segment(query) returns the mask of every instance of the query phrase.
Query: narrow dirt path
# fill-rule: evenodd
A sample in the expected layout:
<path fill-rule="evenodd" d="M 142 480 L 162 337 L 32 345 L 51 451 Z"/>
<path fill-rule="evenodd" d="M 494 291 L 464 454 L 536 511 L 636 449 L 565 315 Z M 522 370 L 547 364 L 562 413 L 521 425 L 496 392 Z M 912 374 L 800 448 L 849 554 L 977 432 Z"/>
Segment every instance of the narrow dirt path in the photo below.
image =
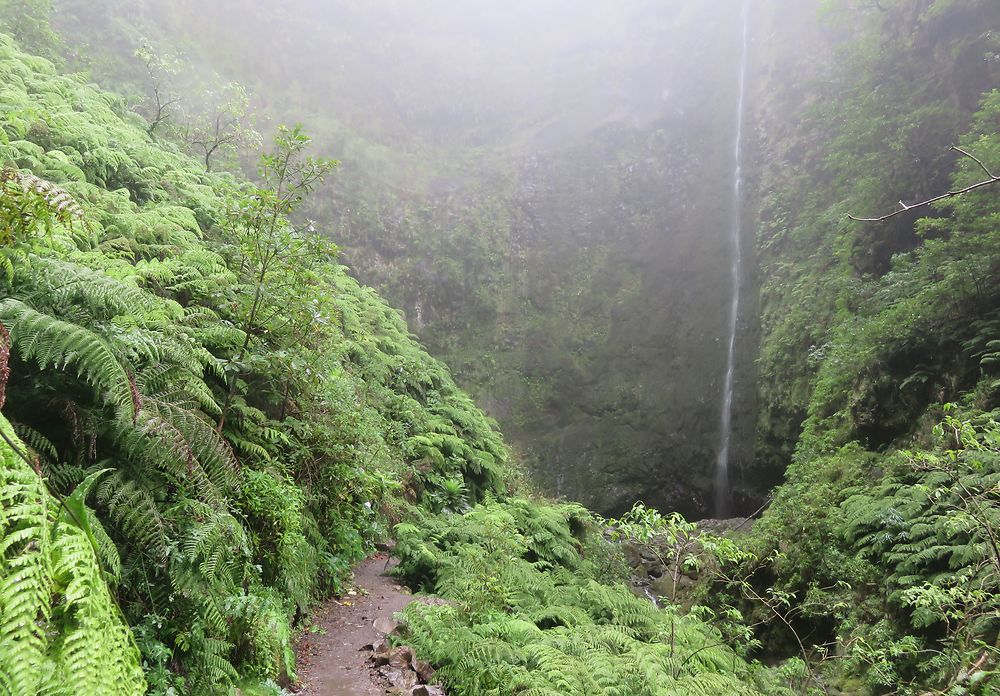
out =
<path fill-rule="evenodd" d="M 306 631 L 296 647 L 302 688 L 299 693 L 305 696 L 384 696 L 390 687 L 384 676 L 378 673 L 368 660 L 371 652 L 361 649 L 376 642 L 382 636 L 371 625 L 379 617 L 390 619 L 394 613 L 400 611 L 415 598 L 394 580 L 385 576 L 387 558 L 386 554 L 378 554 L 366 560 L 355 569 L 354 589 L 339 599 L 330 601 L 314 618 L 315 631 Z"/>

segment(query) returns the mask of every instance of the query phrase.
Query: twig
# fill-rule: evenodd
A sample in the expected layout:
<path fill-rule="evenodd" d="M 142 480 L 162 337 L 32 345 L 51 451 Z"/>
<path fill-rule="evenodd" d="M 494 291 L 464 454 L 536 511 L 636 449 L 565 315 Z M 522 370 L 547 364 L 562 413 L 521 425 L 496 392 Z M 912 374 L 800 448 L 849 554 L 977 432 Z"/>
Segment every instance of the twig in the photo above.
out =
<path fill-rule="evenodd" d="M 1000 175 L 996 175 L 978 158 L 960 147 L 952 146 L 950 150 L 960 153 L 976 162 L 989 178 L 959 190 L 954 190 L 918 203 L 907 205 L 900 200 L 901 209 L 877 218 L 864 218 L 848 215 L 849 220 L 860 222 L 882 222 L 908 211 L 928 206 L 939 201 L 962 195 L 981 188 L 1000 182 Z"/>
<path fill-rule="evenodd" d="M 964 670 L 948 685 L 948 689 L 969 679 L 985 668 L 989 658 L 989 651 L 985 650 L 975 662 L 965 670 Z M 944 691 L 926 691 L 919 696 L 934 696 L 947 693 L 947 689 Z"/>
<path fill-rule="evenodd" d="M 741 523 L 730 531 L 737 531 L 750 522 L 754 518 L 764 510 L 773 500 L 773 494 L 767 498 L 767 499 L 758 509 L 749 516 L 744 519 Z"/>

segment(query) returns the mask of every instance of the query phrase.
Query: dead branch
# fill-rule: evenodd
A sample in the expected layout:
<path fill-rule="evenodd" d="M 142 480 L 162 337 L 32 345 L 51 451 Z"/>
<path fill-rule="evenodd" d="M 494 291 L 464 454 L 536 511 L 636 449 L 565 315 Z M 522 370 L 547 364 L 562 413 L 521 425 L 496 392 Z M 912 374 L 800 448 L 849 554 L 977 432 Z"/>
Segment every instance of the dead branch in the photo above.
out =
<path fill-rule="evenodd" d="M 990 655 L 990 650 L 985 650 L 975 662 L 970 666 L 960 671 L 958 675 L 948 686 L 948 688 L 967 681 L 978 673 L 982 671 L 987 667 Z M 943 691 L 926 691 L 919 696 L 936 696 L 939 694 L 945 694 L 949 689 Z"/>
<path fill-rule="evenodd" d="M 975 161 L 989 178 L 974 184 L 958 190 L 954 190 L 920 202 L 908 205 L 900 201 L 901 209 L 877 218 L 865 218 L 848 215 L 849 220 L 860 222 L 882 222 L 901 214 L 916 209 L 926 207 L 940 201 L 965 194 L 978 189 L 1000 182 L 1000 175 L 994 174 L 978 157 L 959 147 L 953 146 L 949 149 L 959 153 Z"/>

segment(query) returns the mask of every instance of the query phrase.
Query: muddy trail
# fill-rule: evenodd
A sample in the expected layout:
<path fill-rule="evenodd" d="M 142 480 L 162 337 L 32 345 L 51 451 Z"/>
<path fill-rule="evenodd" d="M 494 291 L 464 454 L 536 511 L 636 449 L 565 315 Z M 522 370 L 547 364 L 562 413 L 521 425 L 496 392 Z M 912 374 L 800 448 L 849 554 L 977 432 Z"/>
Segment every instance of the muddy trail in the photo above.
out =
<path fill-rule="evenodd" d="M 386 670 L 377 668 L 372 660 L 372 645 L 378 645 L 386 636 L 372 624 L 389 631 L 394 624 L 393 615 L 415 599 L 406 588 L 384 574 L 392 565 L 384 553 L 369 558 L 355 569 L 354 586 L 344 596 L 330 601 L 315 615 L 313 624 L 303 635 L 296 648 L 301 686 L 298 693 L 304 696 L 384 696 L 388 694 L 411 694 L 411 689 L 401 690 L 393 687 L 386 675 Z"/>

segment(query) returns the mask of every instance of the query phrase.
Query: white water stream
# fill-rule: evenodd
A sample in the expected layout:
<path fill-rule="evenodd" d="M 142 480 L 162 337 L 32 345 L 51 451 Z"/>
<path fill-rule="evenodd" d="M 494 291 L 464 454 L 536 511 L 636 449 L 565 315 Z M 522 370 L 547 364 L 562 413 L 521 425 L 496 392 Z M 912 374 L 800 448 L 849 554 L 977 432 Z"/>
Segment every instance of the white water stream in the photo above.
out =
<path fill-rule="evenodd" d="M 736 355 L 736 338 L 739 315 L 742 271 L 742 207 L 743 201 L 742 154 L 748 45 L 749 1 L 744 0 L 742 15 L 742 40 L 738 96 L 736 134 L 734 145 L 734 163 L 732 217 L 730 230 L 732 251 L 731 272 L 732 294 L 730 308 L 727 363 L 721 408 L 720 444 L 716 461 L 714 487 L 715 497 L 715 517 L 720 518 L 728 517 L 730 492 L 729 475 L 729 463 L 732 434 L 732 412 Z"/>

